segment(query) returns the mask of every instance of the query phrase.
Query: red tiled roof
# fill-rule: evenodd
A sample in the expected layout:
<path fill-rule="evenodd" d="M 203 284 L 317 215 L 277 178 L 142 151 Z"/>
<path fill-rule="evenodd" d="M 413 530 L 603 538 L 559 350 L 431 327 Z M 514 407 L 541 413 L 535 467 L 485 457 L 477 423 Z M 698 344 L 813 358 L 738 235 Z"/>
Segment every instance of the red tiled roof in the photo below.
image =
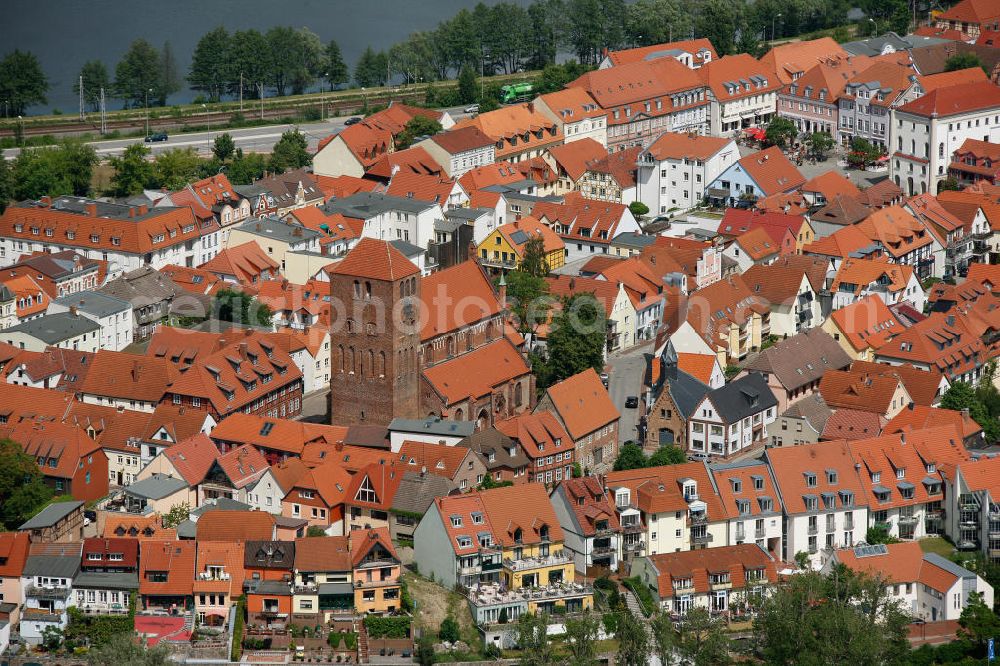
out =
<path fill-rule="evenodd" d="M 392 541 L 387 527 L 381 527 L 356 530 L 352 530 L 348 536 L 350 554 L 352 567 L 357 568 L 375 545 L 380 545 L 387 551 L 391 558 L 398 563 L 399 559 Z"/>
<path fill-rule="evenodd" d="M 896 376 L 873 375 L 866 372 L 851 370 L 828 370 L 820 380 L 819 391 L 827 405 L 833 408 L 844 408 L 862 410 L 884 415 L 890 410 L 895 391 L 902 382 Z"/>
<path fill-rule="evenodd" d="M 766 450 L 766 457 L 778 488 L 786 514 L 801 514 L 807 511 L 804 496 L 812 494 L 818 497 L 822 492 L 838 493 L 843 490 L 854 493 L 854 506 L 863 507 L 868 505 L 867 497 L 847 442 L 820 442 L 790 447 L 777 447 Z M 806 472 L 812 472 L 815 478 L 815 486 L 807 485 Z M 835 471 L 836 478 L 828 477 L 826 470 Z M 836 497 L 837 505 L 842 507 L 841 498 Z"/>
<path fill-rule="evenodd" d="M 479 264 L 474 261 L 467 261 L 422 278 L 420 285 L 420 296 L 426 316 L 421 325 L 421 341 L 426 341 L 446 333 L 452 332 L 498 315 L 501 311 L 501 305 L 492 285 Z"/>
<path fill-rule="evenodd" d="M 788 43 L 776 45 L 759 60 L 771 70 L 775 71 L 782 83 L 787 84 L 792 82 L 793 74 L 802 74 L 826 58 L 847 57 L 847 52 L 831 38 L 825 37 L 819 39 Z"/>
<path fill-rule="evenodd" d="M 716 99 L 723 103 L 742 98 L 773 93 L 782 87 L 782 83 L 769 68 L 749 54 L 743 53 L 734 55 L 728 55 L 707 63 L 697 70 L 705 84 L 711 89 Z M 761 77 L 767 82 L 762 85 L 758 85 L 751 77 Z"/>
<path fill-rule="evenodd" d="M 211 259 L 198 267 L 221 277 L 232 276 L 241 284 L 252 284 L 262 279 L 271 279 L 278 275 L 279 264 L 267 255 L 256 241 L 249 241 L 242 244 L 224 249 Z"/>
<path fill-rule="evenodd" d="M 30 536 L 28 532 L 2 532 L 0 536 L 0 578 L 20 578 L 27 558 L 30 544 Z"/>
<path fill-rule="evenodd" d="M 597 478 L 592 476 L 566 479 L 560 486 L 566 497 L 568 507 L 572 510 L 582 531 L 583 536 L 596 536 L 598 521 L 607 521 L 608 528 L 615 530 L 621 525 L 616 511 L 609 496 L 605 492 Z"/>
<path fill-rule="evenodd" d="M 78 388 L 79 393 L 85 394 L 155 403 L 159 402 L 167 389 L 180 374 L 179 370 L 166 359 L 106 350 L 100 350 L 91 361 L 90 370 Z"/>
<path fill-rule="evenodd" d="M 194 541 L 140 539 L 140 562 L 139 593 L 144 596 L 190 596 L 193 592 L 197 546 Z M 150 572 L 166 573 L 167 577 L 166 582 L 155 582 L 150 579 Z"/>
<path fill-rule="evenodd" d="M 979 25 L 986 23 L 993 19 L 1000 18 L 1000 9 L 993 0 L 963 0 L 957 4 L 946 10 L 937 16 L 937 21 L 953 21 L 961 23 L 971 23 Z"/>
<path fill-rule="evenodd" d="M 678 50 L 692 54 L 694 63 L 699 64 L 713 60 L 718 57 L 712 43 L 706 38 L 683 40 L 666 43 L 608 52 L 607 57 L 615 67 L 633 62 L 641 62 L 660 57 L 667 51 Z M 709 54 L 710 58 L 704 59 L 700 54 Z"/>
<path fill-rule="evenodd" d="M 446 405 L 452 405 L 466 399 L 476 399 L 490 394 L 494 388 L 530 373 L 530 369 L 519 352 L 508 339 L 501 338 L 474 350 L 428 368 L 423 371 L 424 378 L 443 400 Z"/>
<path fill-rule="evenodd" d="M 72 425 L 56 422 L 26 421 L 10 422 L 0 428 L 0 436 L 6 437 L 20 444 L 23 450 L 28 456 L 37 461 L 40 472 L 45 476 L 60 479 L 72 479 L 84 463 L 84 458 L 98 450 L 99 446 L 80 429 Z M 98 483 L 104 480 L 96 479 Z"/>
<path fill-rule="evenodd" d="M 307 572 L 345 572 L 350 570 L 352 566 L 351 557 L 348 541 L 349 537 L 345 536 L 309 537 L 296 539 L 294 568 L 298 571 Z"/>
<path fill-rule="evenodd" d="M 587 170 L 587 166 L 590 162 L 607 156 L 607 149 L 594 139 L 587 137 L 578 140 L 548 148 L 548 152 L 556 163 L 569 177 L 574 183 L 580 179 Z M 587 95 L 582 91 L 578 91 L 582 94 Z"/>
<path fill-rule="evenodd" d="M 856 372 L 893 377 L 901 381 L 909 394 L 912 401 L 918 405 L 930 405 L 940 397 L 942 390 L 943 376 L 937 369 L 928 371 L 920 369 L 908 364 L 894 365 L 857 360 L 851 364 L 851 370 Z"/>
<path fill-rule="evenodd" d="M 915 404 L 911 404 L 883 426 L 883 434 L 893 434 L 902 432 L 907 433 L 912 430 L 920 430 L 936 426 L 949 425 L 964 438 L 972 437 L 981 432 L 982 428 L 968 415 L 958 411 Z"/>
<path fill-rule="evenodd" d="M 818 192 L 828 201 L 832 201 L 838 194 L 852 197 L 860 196 L 861 192 L 858 187 L 839 171 L 830 170 L 807 181 L 802 185 L 801 190 L 805 192 Z"/>
<path fill-rule="evenodd" d="M 690 159 L 706 161 L 732 143 L 732 139 L 691 133 L 669 132 L 663 132 L 646 150 L 655 160 L 660 161 L 671 159 Z"/>
<path fill-rule="evenodd" d="M 776 145 L 766 149 L 746 156 L 740 159 L 739 163 L 746 172 L 750 175 L 766 196 L 779 192 L 788 192 L 799 188 L 806 180 Z"/>
<path fill-rule="evenodd" d="M 373 463 L 361 469 L 352 477 L 351 481 L 344 494 L 344 502 L 353 507 L 365 507 L 376 510 L 386 511 L 392 506 L 395 495 L 402 480 L 405 469 L 402 465 Z M 374 501 L 362 499 L 359 493 L 362 487 L 366 483 L 370 485 L 375 495 Z"/>
<path fill-rule="evenodd" d="M 843 262 L 837 272 L 830 288 L 832 292 L 847 291 L 856 295 L 869 288 L 874 282 L 883 285 L 892 294 L 904 292 L 913 275 L 913 266 L 891 263 L 882 259 L 847 258 Z"/>
<path fill-rule="evenodd" d="M 574 443 L 567 432 L 551 413 L 542 411 L 531 414 L 522 414 L 503 421 L 496 422 L 494 426 L 497 430 L 518 442 L 530 460 L 535 460 L 550 455 L 554 452 L 573 451 Z"/>
<path fill-rule="evenodd" d="M 318 186 L 326 198 L 345 198 L 360 192 L 370 192 L 378 188 L 378 183 L 374 181 L 349 175 L 329 176 L 313 174 Z M 314 207 L 307 207 L 298 211 L 309 210 Z"/>
<path fill-rule="evenodd" d="M 270 540 L 275 538 L 275 520 L 273 514 L 263 511 L 242 511 L 217 510 L 204 513 L 197 521 L 197 540 L 225 541 L 234 544 L 257 540 Z"/>
<path fill-rule="evenodd" d="M 591 293 L 604 309 L 606 317 L 610 317 L 619 292 L 618 285 L 607 280 L 587 277 L 551 274 L 545 278 L 551 295 L 557 297 L 567 297 L 578 294 Z"/>
<path fill-rule="evenodd" d="M 555 410 L 571 436 L 577 441 L 599 429 L 617 421 L 620 415 L 597 374 L 591 367 L 549 387 L 546 392 Z"/>
<path fill-rule="evenodd" d="M 978 81 L 980 82 L 958 84 L 937 88 L 919 98 L 899 107 L 897 112 L 929 117 L 933 115 L 938 118 L 948 117 L 979 110 L 1000 108 L 1000 87 L 990 81 Z"/>
<path fill-rule="evenodd" d="M 854 350 L 861 352 L 867 349 L 877 348 L 884 344 L 894 335 L 902 331 L 904 327 L 886 305 L 882 298 L 875 294 L 871 294 L 862 299 L 832 312 L 831 317 L 839 330 L 846 338 Z"/>
<path fill-rule="evenodd" d="M 470 452 L 468 448 L 418 441 L 407 440 L 402 443 L 398 452 L 400 464 L 412 466 L 417 470 L 425 469 L 429 473 L 453 479 L 461 469 L 462 463 Z"/>
<path fill-rule="evenodd" d="M 472 151 L 492 145 L 495 140 L 482 132 L 479 127 L 470 125 L 435 134 L 429 139 L 451 155 Z"/>
<path fill-rule="evenodd" d="M 206 435 L 200 433 L 185 440 L 178 442 L 161 452 L 186 482 L 192 487 L 202 482 L 214 463 L 220 455 L 219 450 L 211 439 Z"/>
<path fill-rule="evenodd" d="M 567 85 L 585 89 L 604 110 L 619 110 L 635 103 L 634 111 L 653 116 L 661 116 L 685 107 L 674 106 L 672 93 L 703 88 L 704 84 L 698 74 L 671 57 L 626 63 L 612 68 L 593 70 L 582 75 Z M 608 126 L 632 122 L 631 116 L 621 112 L 618 118 L 608 115 Z M 705 106 L 708 101 L 696 100 L 686 106 Z M 647 102 L 651 103 L 647 112 L 644 106 Z"/>
<path fill-rule="evenodd" d="M 242 548 L 234 547 L 234 542 L 223 537 L 218 538 L 210 534 L 197 541 L 196 564 L 195 572 L 196 576 L 193 587 L 193 593 L 224 593 L 229 598 L 237 597 L 241 594 L 244 575 Z M 228 579 L 217 579 L 210 577 L 202 578 L 200 574 L 208 574 L 212 571 L 208 567 L 222 567 L 224 573 L 228 575 Z"/>
<path fill-rule="evenodd" d="M 715 588 L 711 583 L 711 575 L 724 573 L 729 575 L 731 589 L 738 590 L 748 586 L 747 580 L 749 571 L 763 571 L 762 584 L 774 584 L 778 582 L 777 563 L 773 556 L 753 542 L 706 549 L 654 554 L 646 556 L 657 574 L 657 591 L 660 599 L 671 599 L 682 594 L 675 590 L 674 583 L 680 580 L 690 581 L 694 593 L 707 595 Z M 685 589 L 684 594 L 691 593 Z"/>
<path fill-rule="evenodd" d="M 138 539 L 113 537 L 106 538 L 92 537 L 83 540 L 82 559 L 81 565 L 83 569 L 97 567 L 138 568 Z M 110 560 L 109 554 L 116 554 L 121 555 L 121 559 Z M 92 554 L 100 557 L 97 559 L 91 559 Z"/>
<path fill-rule="evenodd" d="M 449 198 L 456 186 L 461 189 L 454 180 L 443 178 L 439 175 L 429 175 L 402 171 L 392 176 L 386 191 L 387 195 L 410 199 L 438 204 L 443 207 L 447 205 Z"/>
<path fill-rule="evenodd" d="M 249 444 L 256 447 L 285 452 L 297 456 L 301 455 L 304 447 L 310 442 L 319 441 L 332 445 L 342 441 L 347 431 L 345 427 L 309 423 L 286 419 L 275 419 L 236 412 L 222 420 L 211 433 L 214 440 L 235 444 Z"/>
<path fill-rule="evenodd" d="M 159 514 L 152 514 L 145 516 L 133 514 L 126 514 L 106 513 L 104 519 L 104 529 L 103 536 L 107 538 L 116 537 L 121 537 L 153 539 L 166 539 L 171 540 L 176 539 L 176 530 L 172 528 L 163 528 Z"/>
<path fill-rule="evenodd" d="M 389 281 L 397 280 L 419 273 L 419 268 L 406 258 L 401 252 L 388 242 L 369 238 L 362 238 L 354 248 L 347 254 L 345 258 L 329 270 L 331 274 L 343 275 Z"/>
<path fill-rule="evenodd" d="M 366 171 L 366 177 L 375 178 L 386 182 L 396 173 L 409 171 L 409 172 L 433 175 L 442 174 L 443 170 L 424 148 L 420 146 L 414 146 L 410 148 L 385 154 L 378 158 Z"/>
<path fill-rule="evenodd" d="M 776 242 L 764 227 L 757 227 L 739 235 L 734 241 L 753 261 L 759 261 L 780 253 L 781 249 L 780 243 Z"/>

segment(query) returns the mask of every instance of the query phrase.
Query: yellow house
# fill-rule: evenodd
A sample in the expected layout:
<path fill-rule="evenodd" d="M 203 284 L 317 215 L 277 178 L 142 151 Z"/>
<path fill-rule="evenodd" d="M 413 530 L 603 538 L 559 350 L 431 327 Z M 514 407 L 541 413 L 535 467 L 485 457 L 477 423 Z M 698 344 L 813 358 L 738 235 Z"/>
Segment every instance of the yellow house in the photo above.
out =
<path fill-rule="evenodd" d="M 565 245 L 562 239 L 547 226 L 535 218 L 528 216 L 499 227 L 487 236 L 477 247 L 477 254 L 482 264 L 490 267 L 496 272 L 517 268 L 522 260 L 528 241 L 534 236 L 542 236 L 546 264 L 550 271 L 565 265 Z"/>
<path fill-rule="evenodd" d="M 802 217 L 803 222 L 801 226 L 795 234 L 796 244 L 796 253 L 801 254 L 803 247 L 815 241 L 815 233 L 809 221 L 806 217 Z"/>

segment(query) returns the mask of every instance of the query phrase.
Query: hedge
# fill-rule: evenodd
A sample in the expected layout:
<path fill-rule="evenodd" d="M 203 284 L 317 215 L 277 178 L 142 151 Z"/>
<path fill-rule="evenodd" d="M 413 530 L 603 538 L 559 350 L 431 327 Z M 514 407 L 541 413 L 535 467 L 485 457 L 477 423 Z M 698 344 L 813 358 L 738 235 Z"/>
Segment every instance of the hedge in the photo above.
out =
<path fill-rule="evenodd" d="M 239 596 L 234 623 L 231 656 L 231 661 L 237 662 L 240 661 L 242 650 L 242 644 L 244 629 L 244 621 L 246 599 L 245 596 Z"/>
<path fill-rule="evenodd" d="M 367 616 L 364 621 L 365 627 L 370 637 L 375 638 L 407 638 L 410 636 L 411 618 L 407 616 Z"/>

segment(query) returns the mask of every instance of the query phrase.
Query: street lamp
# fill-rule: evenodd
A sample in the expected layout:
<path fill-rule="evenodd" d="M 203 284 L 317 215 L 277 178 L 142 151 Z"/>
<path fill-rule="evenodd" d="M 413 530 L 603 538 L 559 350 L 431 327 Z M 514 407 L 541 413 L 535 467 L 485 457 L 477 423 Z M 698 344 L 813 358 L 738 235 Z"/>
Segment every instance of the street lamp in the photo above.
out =
<path fill-rule="evenodd" d="M 153 90 L 149 87 L 145 92 L 145 105 L 146 127 L 146 137 L 150 136 L 149 117 L 149 104 L 148 100 L 149 94 Z"/>
<path fill-rule="evenodd" d="M 775 23 L 776 19 L 781 17 L 782 15 L 781 13 L 777 13 L 776 15 L 772 17 L 772 34 L 771 41 L 774 42 L 775 38 Z"/>
<path fill-rule="evenodd" d="M 20 143 L 23 148 L 24 145 L 24 136 L 23 119 L 21 115 L 17 116 L 20 132 Z"/>
<path fill-rule="evenodd" d="M 873 24 L 873 32 L 872 34 L 873 36 L 877 34 L 877 23 L 874 19 L 870 18 L 867 20 Z"/>
<path fill-rule="evenodd" d="M 208 137 L 208 143 L 211 148 L 211 136 L 210 119 L 210 115 L 207 109 L 207 105 L 203 103 L 201 106 L 206 112 L 206 117 Z"/>
<path fill-rule="evenodd" d="M 324 94 L 325 92 L 323 85 L 321 81 L 321 121 L 325 122 L 326 116 L 325 117 L 326 109 L 326 99 Z M 328 72 L 323 73 L 323 78 L 328 78 L 329 74 Z"/>

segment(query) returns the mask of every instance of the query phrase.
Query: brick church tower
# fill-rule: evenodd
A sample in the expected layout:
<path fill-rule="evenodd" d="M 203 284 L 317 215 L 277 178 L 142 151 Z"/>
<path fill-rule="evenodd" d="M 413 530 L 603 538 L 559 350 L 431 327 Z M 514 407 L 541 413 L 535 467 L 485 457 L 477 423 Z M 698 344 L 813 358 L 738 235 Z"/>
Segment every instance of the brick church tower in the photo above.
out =
<path fill-rule="evenodd" d="M 332 317 L 330 337 L 331 378 L 330 415 L 332 423 L 342 425 L 371 423 L 387 424 L 394 418 L 419 418 L 419 381 L 418 352 L 420 344 L 419 308 L 420 270 L 394 247 L 385 241 L 363 238 L 330 272 Z"/>

